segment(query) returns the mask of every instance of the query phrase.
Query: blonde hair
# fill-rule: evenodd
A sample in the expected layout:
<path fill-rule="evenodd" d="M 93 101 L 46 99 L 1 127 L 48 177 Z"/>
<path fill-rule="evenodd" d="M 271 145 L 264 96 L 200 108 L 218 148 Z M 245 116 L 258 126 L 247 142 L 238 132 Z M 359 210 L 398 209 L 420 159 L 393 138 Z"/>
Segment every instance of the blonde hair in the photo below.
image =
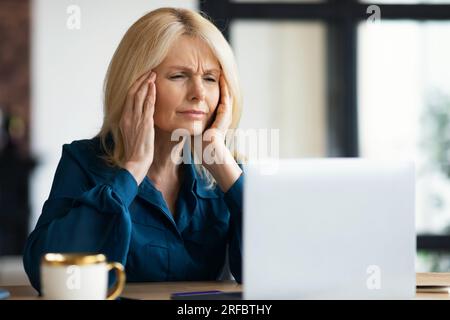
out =
<path fill-rule="evenodd" d="M 104 84 L 104 116 L 102 128 L 97 135 L 105 152 L 104 158 L 109 165 L 121 166 L 124 155 L 124 144 L 119 125 L 127 93 L 132 84 L 145 72 L 158 66 L 165 58 L 171 46 L 180 36 L 185 35 L 199 38 L 207 44 L 219 62 L 228 85 L 232 100 L 232 123 L 230 129 L 236 129 L 240 119 L 242 107 L 242 98 L 235 59 L 231 47 L 216 26 L 209 20 L 205 14 L 182 8 L 172 8 L 166 7 L 157 9 L 146 14 L 133 24 L 126 32 L 115 52 L 109 65 Z M 196 169 L 207 181 L 209 186 L 213 187 L 215 183 L 214 179 L 202 165 L 195 164 Z M 114 147 L 108 146 L 107 139 L 109 133 L 113 139 Z M 231 144 L 226 147 L 232 148 Z"/>

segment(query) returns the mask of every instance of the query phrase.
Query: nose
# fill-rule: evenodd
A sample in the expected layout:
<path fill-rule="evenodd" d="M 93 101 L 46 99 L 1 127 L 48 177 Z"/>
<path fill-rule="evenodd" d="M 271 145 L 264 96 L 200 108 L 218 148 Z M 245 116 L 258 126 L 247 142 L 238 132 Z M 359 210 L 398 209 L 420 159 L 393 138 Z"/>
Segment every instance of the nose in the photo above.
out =
<path fill-rule="evenodd" d="M 191 83 L 190 100 L 194 100 L 203 101 L 205 98 L 205 90 L 204 86 L 202 82 L 202 78 L 200 77 L 193 77 Z"/>

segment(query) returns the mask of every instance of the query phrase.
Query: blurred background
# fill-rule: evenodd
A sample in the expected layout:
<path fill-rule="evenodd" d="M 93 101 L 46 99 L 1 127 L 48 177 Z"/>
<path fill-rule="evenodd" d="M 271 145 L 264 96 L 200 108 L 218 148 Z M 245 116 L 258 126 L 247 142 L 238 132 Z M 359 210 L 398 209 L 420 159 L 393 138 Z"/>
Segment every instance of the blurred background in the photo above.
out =
<path fill-rule="evenodd" d="M 236 55 L 244 94 L 244 107 L 241 128 L 280 128 L 280 157 L 356 157 L 414 159 L 417 164 L 417 272 L 450 270 L 450 1 L 428 1 L 386 0 L 375 3 L 355 0 L 325 1 L 263 1 L 187 0 L 180 1 L 138 0 L 0 0 L 0 285 L 23 284 L 28 283 L 23 271 L 21 253 L 27 235 L 34 227 L 49 193 L 53 177 L 64 143 L 92 137 L 100 130 L 102 118 L 102 86 L 107 67 L 116 47 L 129 26 L 143 14 L 161 6 L 174 6 L 202 10 L 210 16 L 229 41 Z"/>

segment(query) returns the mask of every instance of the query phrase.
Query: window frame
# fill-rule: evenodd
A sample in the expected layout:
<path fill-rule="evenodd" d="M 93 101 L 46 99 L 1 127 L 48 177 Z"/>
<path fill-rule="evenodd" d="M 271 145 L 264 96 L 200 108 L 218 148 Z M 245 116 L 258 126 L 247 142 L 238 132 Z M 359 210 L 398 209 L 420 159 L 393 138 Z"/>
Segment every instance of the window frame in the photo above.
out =
<path fill-rule="evenodd" d="M 355 0 L 331 0 L 315 3 L 274 3 L 234 2 L 230 0 L 202 0 L 198 2 L 200 11 L 205 12 L 222 32 L 227 40 L 230 41 L 230 24 L 233 20 L 296 21 L 323 21 L 327 27 L 327 138 L 327 155 L 331 157 L 356 157 L 360 154 L 358 149 L 357 92 L 357 28 L 359 22 L 368 18 L 372 14 L 367 12 L 367 8 L 374 4 L 380 7 L 381 19 L 386 20 L 398 20 L 435 21 L 450 20 L 450 4 L 392 4 L 362 3 Z M 417 234 L 417 250 L 425 250 L 450 252 L 450 235 L 424 234 Z"/>

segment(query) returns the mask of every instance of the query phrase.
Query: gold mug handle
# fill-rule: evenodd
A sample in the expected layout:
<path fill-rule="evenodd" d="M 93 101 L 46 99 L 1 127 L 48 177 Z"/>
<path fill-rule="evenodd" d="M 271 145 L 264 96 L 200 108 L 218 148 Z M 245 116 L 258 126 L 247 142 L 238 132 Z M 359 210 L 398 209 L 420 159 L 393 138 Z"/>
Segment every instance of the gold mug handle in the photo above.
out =
<path fill-rule="evenodd" d="M 114 285 L 108 294 L 107 299 L 108 300 L 114 300 L 120 295 L 124 288 L 126 278 L 124 268 L 121 263 L 115 262 L 110 262 L 112 263 L 107 263 L 107 267 L 108 271 L 115 269 L 116 277 L 117 277 L 116 281 Z"/>

